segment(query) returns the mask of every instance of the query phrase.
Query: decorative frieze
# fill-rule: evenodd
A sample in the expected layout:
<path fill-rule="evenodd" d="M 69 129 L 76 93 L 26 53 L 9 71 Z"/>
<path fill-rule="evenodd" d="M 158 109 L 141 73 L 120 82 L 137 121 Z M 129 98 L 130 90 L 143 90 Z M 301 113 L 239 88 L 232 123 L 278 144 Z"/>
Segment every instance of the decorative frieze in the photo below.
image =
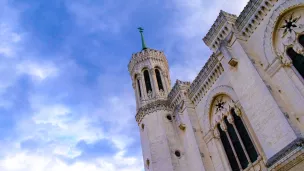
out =
<path fill-rule="evenodd" d="M 237 16 L 223 11 L 221 10 L 216 20 L 210 29 L 207 34 L 203 39 L 206 45 L 215 51 L 220 44 L 220 41 L 224 39 L 232 29 L 232 25 L 235 23 Z"/>
<path fill-rule="evenodd" d="M 195 105 L 196 104 L 202 99 L 202 98 L 209 90 L 212 86 L 214 82 L 218 79 L 223 72 L 224 70 L 222 66 L 215 55 L 213 54 L 206 63 L 190 86 L 189 93 L 189 97 Z"/>
<path fill-rule="evenodd" d="M 170 103 L 170 106 L 173 108 L 179 104 L 180 104 L 180 103 L 185 95 L 185 93 L 187 93 L 188 90 L 190 86 L 190 82 L 185 82 L 178 80 L 177 80 L 174 86 L 168 96 L 168 99 Z M 182 94 L 183 92 L 184 94 Z"/>
<path fill-rule="evenodd" d="M 238 17 L 235 23 L 236 28 L 237 30 L 245 39 L 250 37 L 251 35 L 262 21 L 263 21 L 265 17 L 269 12 L 278 0 L 250 0 L 244 9 Z"/>
<path fill-rule="evenodd" d="M 132 55 L 132 57 L 128 65 L 129 72 L 133 74 L 134 72 L 134 67 L 139 63 L 147 60 L 151 60 L 156 64 L 154 65 L 162 64 L 160 65 L 165 64 L 165 68 L 169 68 L 168 63 L 168 62 L 163 51 L 154 50 L 154 49 L 147 48 L 147 49 L 141 51 Z"/>
<path fill-rule="evenodd" d="M 172 107 L 171 109 L 169 102 L 166 100 L 156 100 L 156 101 L 149 103 L 140 108 L 139 109 L 135 117 L 139 125 L 140 123 L 145 116 L 150 114 L 151 113 L 161 110 L 172 111 Z"/>
<path fill-rule="evenodd" d="M 250 0 L 244 9 L 238 17 L 235 15 L 222 11 L 220 11 L 219 15 L 216 20 L 207 34 L 203 39 L 203 40 L 210 49 L 216 51 L 219 46 L 221 42 L 233 29 L 237 34 L 241 36 L 246 40 L 251 36 L 258 26 L 264 19 L 266 15 L 270 12 L 272 8 L 278 0 Z"/>

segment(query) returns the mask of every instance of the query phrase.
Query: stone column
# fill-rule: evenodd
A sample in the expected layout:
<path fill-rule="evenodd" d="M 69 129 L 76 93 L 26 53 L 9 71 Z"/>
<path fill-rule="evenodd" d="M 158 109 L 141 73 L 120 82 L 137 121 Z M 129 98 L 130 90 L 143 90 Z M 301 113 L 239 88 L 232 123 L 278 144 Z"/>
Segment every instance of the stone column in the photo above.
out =
<path fill-rule="evenodd" d="M 152 83 L 151 81 L 152 85 L 152 90 L 155 90 L 153 91 L 154 97 L 159 97 L 159 90 L 156 77 L 155 70 L 153 69 L 150 70 L 151 76 Z"/>
<path fill-rule="evenodd" d="M 160 73 L 162 83 L 163 85 L 163 90 L 165 94 L 166 94 L 170 93 L 168 91 L 169 89 L 166 81 L 166 77 L 165 77 L 163 72 Z"/>
<path fill-rule="evenodd" d="M 141 101 L 147 99 L 146 87 L 145 86 L 144 76 L 141 74 L 138 76 L 139 81 L 141 85 L 142 99 Z"/>
<path fill-rule="evenodd" d="M 163 82 L 165 86 L 164 85 L 165 91 L 167 94 L 168 94 L 170 90 L 171 87 L 170 86 L 168 75 L 165 71 L 163 73 L 162 71 L 163 81 L 165 82 Z"/>

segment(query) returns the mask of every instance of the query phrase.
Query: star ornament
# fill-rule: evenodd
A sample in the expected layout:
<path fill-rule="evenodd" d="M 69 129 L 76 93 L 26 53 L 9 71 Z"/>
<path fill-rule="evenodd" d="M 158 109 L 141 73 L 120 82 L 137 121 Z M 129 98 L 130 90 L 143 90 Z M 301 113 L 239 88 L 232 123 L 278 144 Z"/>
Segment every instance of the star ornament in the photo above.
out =
<path fill-rule="evenodd" d="M 283 38 L 289 33 L 287 32 L 291 33 L 293 30 L 293 28 L 299 27 L 296 25 L 297 21 L 302 17 L 300 16 L 294 18 L 293 13 L 292 13 L 287 21 L 287 19 L 285 19 L 285 23 L 281 28 L 281 29 L 285 29 L 284 30 L 282 38 Z"/>
<path fill-rule="evenodd" d="M 218 100 L 217 101 L 217 102 L 215 106 L 216 106 L 216 112 L 220 111 L 224 109 L 224 106 L 226 102 L 224 102 L 222 98 Z"/>

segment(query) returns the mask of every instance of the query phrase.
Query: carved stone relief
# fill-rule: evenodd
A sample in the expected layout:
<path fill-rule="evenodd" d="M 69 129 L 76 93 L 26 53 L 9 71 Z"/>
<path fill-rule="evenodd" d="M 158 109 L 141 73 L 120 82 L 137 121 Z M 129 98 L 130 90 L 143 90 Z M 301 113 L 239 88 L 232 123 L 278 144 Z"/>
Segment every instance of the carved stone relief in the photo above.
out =
<path fill-rule="evenodd" d="M 234 109 L 236 106 L 235 102 L 228 96 L 226 95 L 218 95 L 214 100 L 211 109 L 211 113 L 210 120 L 212 128 L 216 128 L 215 127 L 219 122 L 220 124 L 220 125 L 223 129 L 225 126 L 223 119 L 226 115 L 228 120 L 231 123 L 233 118 L 231 116 L 231 109 Z M 240 111 L 237 107 L 237 111 L 240 112 Z"/>
<path fill-rule="evenodd" d="M 298 43 L 298 36 L 304 33 L 304 7 L 301 8 L 298 8 L 290 11 L 283 15 L 279 21 L 277 22 L 277 26 L 275 27 L 274 36 L 274 47 L 277 54 L 283 65 L 284 66 L 291 66 L 292 63 L 286 52 L 288 48 L 292 47 L 297 53 L 302 54 L 303 54 L 304 50 L 302 46 Z"/>
<path fill-rule="evenodd" d="M 304 9 L 303 2 L 296 0 L 287 0 L 284 2 L 275 9 L 270 18 L 265 31 L 264 39 L 264 43 L 265 55 L 269 63 L 270 64 L 274 63 L 277 58 L 281 63 L 283 67 L 288 67 L 292 65 L 292 61 L 291 60 L 286 53 L 287 48 L 291 47 L 297 52 L 303 54 L 303 47 L 298 43 L 297 39 L 299 35 L 304 33 L 304 12 L 303 7 Z"/>

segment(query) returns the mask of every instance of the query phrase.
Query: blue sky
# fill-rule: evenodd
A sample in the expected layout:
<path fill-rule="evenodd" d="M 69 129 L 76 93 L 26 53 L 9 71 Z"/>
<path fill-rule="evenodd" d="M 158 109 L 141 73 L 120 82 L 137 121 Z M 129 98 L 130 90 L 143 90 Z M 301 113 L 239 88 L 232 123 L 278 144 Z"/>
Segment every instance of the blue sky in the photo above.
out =
<path fill-rule="evenodd" d="M 141 26 L 145 28 L 145 36 L 148 47 L 165 51 L 169 62 L 172 84 L 177 79 L 188 81 L 193 80 L 211 53 L 201 40 L 212 24 L 221 9 L 238 15 L 246 4 L 248 0 L 213 0 L 211 4 L 208 0 L 141 0 L 0 0 L 0 149 L 0 171 L 143 171 L 143 166 L 138 128 L 134 118 L 135 114 L 135 99 L 127 67 L 131 54 L 140 51 L 140 38 L 137 27 Z"/>

